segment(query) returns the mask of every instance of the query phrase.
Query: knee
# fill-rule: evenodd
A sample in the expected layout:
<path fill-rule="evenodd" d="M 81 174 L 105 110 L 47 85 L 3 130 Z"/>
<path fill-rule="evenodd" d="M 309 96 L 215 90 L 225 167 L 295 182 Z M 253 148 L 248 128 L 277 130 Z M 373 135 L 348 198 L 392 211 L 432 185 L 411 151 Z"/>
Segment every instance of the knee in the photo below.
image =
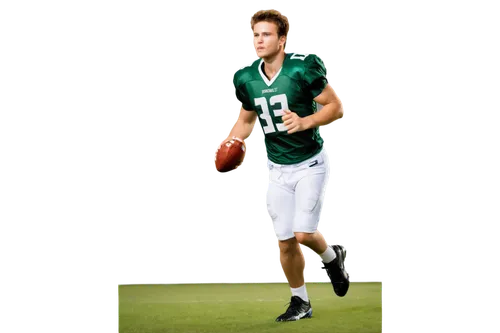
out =
<path fill-rule="evenodd" d="M 305 245 L 309 243 L 313 240 L 314 234 L 312 233 L 296 232 L 295 235 L 295 239 L 296 239 L 298 243 L 303 244 Z"/>
<path fill-rule="evenodd" d="M 295 253 L 299 248 L 299 245 L 295 237 L 290 239 L 282 241 L 279 241 L 279 245 L 280 251 L 282 254 L 286 254 L 286 255 Z"/>

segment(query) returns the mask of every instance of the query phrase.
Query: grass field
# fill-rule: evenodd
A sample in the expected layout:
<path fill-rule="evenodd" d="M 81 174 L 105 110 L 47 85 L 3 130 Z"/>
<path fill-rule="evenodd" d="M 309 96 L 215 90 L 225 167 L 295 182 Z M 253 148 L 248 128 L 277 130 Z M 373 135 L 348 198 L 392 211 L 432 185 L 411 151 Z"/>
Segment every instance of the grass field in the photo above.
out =
<path fill-rule="evenodd" d="M 179 285 L 119 285 L 119 333 L 126 333 L 154 333 L 166 332 L 173 333 L 199 333 L 250 332 L 254 333 L 283 332 L 345 333 L 349 332 L 364 333 L 381 333 L 381 282 L 373 283 L 351 283 L 349 293 L 343 298 L 335 296 L 331 284 L 323 283 L 308 283 L 307 288 L 313 310 L 313 318 L 292 322 L 278 323 L 274 321 L 277 316 L 285 311 L 291 295 L 287 284 L 213 284 Z"/>

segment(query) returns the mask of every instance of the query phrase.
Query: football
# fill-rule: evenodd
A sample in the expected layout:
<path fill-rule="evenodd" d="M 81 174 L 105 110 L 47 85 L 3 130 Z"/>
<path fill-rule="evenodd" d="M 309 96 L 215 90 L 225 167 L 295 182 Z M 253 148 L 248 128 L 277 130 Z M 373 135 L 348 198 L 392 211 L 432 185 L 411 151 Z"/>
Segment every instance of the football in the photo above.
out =
<path fill-rule="evenodd" d="M 220 172 L 227 172 L 236 169 L 242 163 L 245 156 L 246 148 L 245 144 L 243 140 L 235 137 L 225 142 L 219 146 L 216 152 L 215 159 L 215 163 L 216 169 Z"/>

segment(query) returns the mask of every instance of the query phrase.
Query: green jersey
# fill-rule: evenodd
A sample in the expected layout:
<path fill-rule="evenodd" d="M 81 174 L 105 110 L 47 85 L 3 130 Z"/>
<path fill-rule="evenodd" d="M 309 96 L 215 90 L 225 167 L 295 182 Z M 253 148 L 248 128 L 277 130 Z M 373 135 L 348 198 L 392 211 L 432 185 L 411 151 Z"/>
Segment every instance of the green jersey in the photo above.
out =
<path fill-rule="evenodd" d="M 233 82 L 236 90 L 236 95 L 245 110 L 256 112 L 265 135 L 265 141 L 268 158 L 273 162 L 279 164 L 293 164 L 301 162 L 313 156 L 321 150 L 323 143 L 318 127 L 289 134 L 286 129 L 281 119 L 284 110 L 288 109 L 303 118 L 317 112 L 316 103 L 312 100 L 321 93 L 327 84 L 326 70 L 320 58 L 312 54 L 286 54 L 282 67 L 270 81 L 264 73 L 264 64 L 262 59 L 258 59 L 250 66 L 241 69 L 235 73 Z"/>

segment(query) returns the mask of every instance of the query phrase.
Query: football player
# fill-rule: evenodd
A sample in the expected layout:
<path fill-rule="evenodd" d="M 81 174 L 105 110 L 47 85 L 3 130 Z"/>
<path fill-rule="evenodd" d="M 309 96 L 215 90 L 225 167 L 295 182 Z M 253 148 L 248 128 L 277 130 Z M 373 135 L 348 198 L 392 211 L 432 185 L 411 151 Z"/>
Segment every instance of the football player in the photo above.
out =
<path fill-rule="evenodd" d="M 286 312 L 277 317 L 276 321 L 290 321 L 312 317 L 312 310 L 306 288 L 303 274 L 305 263 L 299 243 L 307 246 L 320 256 L 336 294 L 342 297 L 347 293 L 349 286 L 349 276 L 344 267 L 346 252 L 341 245 L 329 246 L 321 233 L 317 230 L 329 168 L 327 157 L 319 131 L 319 126 L 327 125 L 343 116 L 342 104 L 326 78 L 326 69 L 321 59 L 313 54 L 285 53 L 285 49 L 289 27 L 288 19 L 275 9 L 256 12 L 251 19 L 251 25 L 254 35 L 254 47 L 259 58 L 251 65 L 236 72 L 233 79 L 237 98 L 242 104 L 238 119 L 224 143 L 233 138 L 247 139 L 252 131 L 257 118 L 264 133 L 270 174 L 267 198 L 267 206 L 279 244 L 281 264 L 292 293 L 291 302 Z M 317 111 L 318 104 L 324 106 Z"/>

